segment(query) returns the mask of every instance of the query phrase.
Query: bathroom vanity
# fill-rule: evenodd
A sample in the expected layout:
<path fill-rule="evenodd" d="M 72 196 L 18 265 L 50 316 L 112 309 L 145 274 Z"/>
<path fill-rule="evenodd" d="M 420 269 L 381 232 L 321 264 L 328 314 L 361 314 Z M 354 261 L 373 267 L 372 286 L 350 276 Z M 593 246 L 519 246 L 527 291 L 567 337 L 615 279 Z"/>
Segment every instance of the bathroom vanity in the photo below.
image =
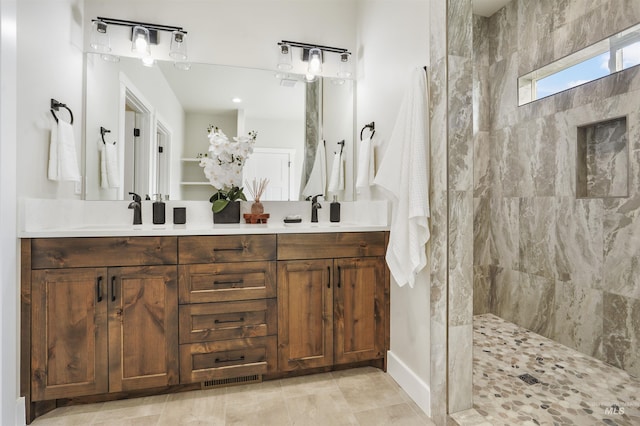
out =
<path fill-rule="evenodd" d="M 259 226 L 253 229 L 239 226 L 235 229 L 211 227 L 208 232 L 164 230 L 139 234 L 128 232 L 121 236 L 92 236 L 90 231 L 57 237 L 22 237 L 22 392 L 26 397 L 28 421 L 58 406 L 250 382 L 362 365 L 386 368 L 386 352 L 389 347 L 389 275 L 384 258 L 388 234 L 384 227 L 348 226 L 339 227 L 293 228 Z"/>

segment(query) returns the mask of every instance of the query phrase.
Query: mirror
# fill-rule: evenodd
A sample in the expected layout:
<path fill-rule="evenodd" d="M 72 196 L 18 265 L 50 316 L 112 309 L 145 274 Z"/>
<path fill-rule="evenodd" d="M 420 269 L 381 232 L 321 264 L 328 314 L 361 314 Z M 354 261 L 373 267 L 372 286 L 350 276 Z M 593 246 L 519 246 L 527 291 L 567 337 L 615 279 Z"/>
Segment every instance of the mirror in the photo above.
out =
<path fill-rule="evenodd" d="M 518 78 L 518 102 L 519 106 L 535 101 L 623 70 L 640 64 L 640 23 L 596 43 L 553 62 Z"/>
<path fill-rule="evenodd" d="M 308 168 L 317 154 L 316 143 L 309 143 L 310 134 L 325 143 L 326 175 L 331 171 L 334 153 L 343 150 L 344 190 L 337 193 L 340 200 L 353 200 L 354 81 L 323 78 L 312 84 L 305 83 L 300 75 L 276 75 L 274 71 L 207 64 L 193 64 L 188 71 L 176 69 L 171 62 L 158 61 L 154 67 L 144 67 L 139 59 L 120 57 L 118 62 L 107 62 L 96 53 L 86 53 L 85 200 L 120 200 L 129 198 L 128 192 L 136 192 L 142 196 L 160 194 L 172 200 L 208 200 L 214 190 L 205 177 L 198 158 L 207 153 L 209 145 L 207 130 L 210 125 L 219 127 L 229 138 L 254 131 L 258 133 L 254 151 L 244 168 L 245 180 L 251 182 L 254 177 L 267 177 L 270 181 L 262 200 L 299 200 L 309 174 Z M 313 84 L 317 93 L 317 104 L 309 94 Z M 103 138 L 100 128 L 107 130 Z M 337 143 L 344 140 L 344 149 Z"/>

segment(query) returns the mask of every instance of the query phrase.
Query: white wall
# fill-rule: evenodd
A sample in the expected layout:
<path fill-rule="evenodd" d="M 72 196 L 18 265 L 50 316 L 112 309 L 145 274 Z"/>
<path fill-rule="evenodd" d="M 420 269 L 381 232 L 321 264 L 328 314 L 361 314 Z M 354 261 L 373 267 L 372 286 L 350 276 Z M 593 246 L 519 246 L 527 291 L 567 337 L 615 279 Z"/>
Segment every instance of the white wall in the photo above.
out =
<path fill-rule="evenodd" d="M 18 92 L 17 122 L 18 138 L 18 195 L 47 198 L 79 198 L 81 194 L 75 194 L 75 184 L 68 182 L 57 183 L 47 180 L 47 164 L 50 129 L 53 119 L 49 111 L 50 99 L 54 98 L 70 107 L 74 115 L 74 131 L 79 165 L 82 157 L 83 90 L 82 19 L 82 0 L 21 0 L 18 4 L 18 50 L 17 54 L 18 74 L 17 82 Z M 58 115 L 67 119 L 66 111 L 61 110 Z"/>
<path fill-rule="evenodd" d="M 16 161 L 17 155 L 16 132 L 16 49 L 17 45 L 16 34 L 16 0 L 0 0 L 0 91 L 2 95 L 0 99 L 0 199 L 2 203 L 0 210 L 0 389 L 0 425 L 11 425 L 23 423 L 24 411 L 17 402 L 19 393 L 19 347 L 18 343 L 19 329 L 19 318 L 18 314 L 19 300 L 18 265 L 16 230 L 16 176 L 17 172 Z"/>
<path fill-rule="evenodd" d="M 188 51 L 189 61 L 268 69 L 275 69 L 277 42 L 284 39 L 346 48 L 352 51 L 355 46 L 355 2 L 342 0 L 244 0 L 222 1 L 130 0 L 85 0 L 85 21 L 99 16 L 178 26 L 183 26 L 188 33 Z M 84 35 L 88 37 L 89 31 Z"/>
<path fill-rule="evenodd" d="M 377 167 L 385 150 L 395 122 L 396 114 L 403 96 L 406 82 L 413 68 L 429 65 L 429 47 L 428 0 L 360 0 L 358 12 L 358 65 L 356 129 L 359 137 L 360 128 L 374 120 L 376 131 L 374 138 Z M 423 273 L 413 289 L 407 286 L 400 288 L 392 281 L 391 296 L 391 357 L 389 361 L 389 372 L 424 410 L 428 412 L 428 384 L 430 379 L 429 320 L 430 305 L 428 273 Z M 371 194 L 360 194 L 357 198 L 385 198 L 374 189 Z"/>

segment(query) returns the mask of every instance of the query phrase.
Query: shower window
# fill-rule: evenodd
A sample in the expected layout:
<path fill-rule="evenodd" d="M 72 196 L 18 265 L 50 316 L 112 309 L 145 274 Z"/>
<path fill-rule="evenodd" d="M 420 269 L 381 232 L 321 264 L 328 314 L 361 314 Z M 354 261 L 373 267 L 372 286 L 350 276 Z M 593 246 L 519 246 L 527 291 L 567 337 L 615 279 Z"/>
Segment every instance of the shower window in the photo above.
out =
<path fill-rule="evenodd" d="M 640 64 L 640 24 L 636 25 L 597 43 L 520 77 L 518 81 L 518 98 L 519 106 L 569 89 Z"/>

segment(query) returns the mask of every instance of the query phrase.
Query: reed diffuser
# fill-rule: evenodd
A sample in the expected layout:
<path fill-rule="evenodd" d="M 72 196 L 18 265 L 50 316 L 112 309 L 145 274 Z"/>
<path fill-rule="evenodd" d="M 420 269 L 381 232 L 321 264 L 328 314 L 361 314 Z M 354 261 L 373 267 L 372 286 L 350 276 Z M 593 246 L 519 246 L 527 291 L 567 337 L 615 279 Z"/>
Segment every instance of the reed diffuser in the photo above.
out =
<path fill-rule="evenodd" d="M 250 194 L 253 198 L 254 202 L 251 206 L 251 214 L 264 214 L 264 208 L 260 200 L 264 192 L 269 181 L 267 178 L 262 178 L 257 181 L 254 177 L 252 184 L 249 184 L 246 180 L 245 183 L 247 188 Z"/>

